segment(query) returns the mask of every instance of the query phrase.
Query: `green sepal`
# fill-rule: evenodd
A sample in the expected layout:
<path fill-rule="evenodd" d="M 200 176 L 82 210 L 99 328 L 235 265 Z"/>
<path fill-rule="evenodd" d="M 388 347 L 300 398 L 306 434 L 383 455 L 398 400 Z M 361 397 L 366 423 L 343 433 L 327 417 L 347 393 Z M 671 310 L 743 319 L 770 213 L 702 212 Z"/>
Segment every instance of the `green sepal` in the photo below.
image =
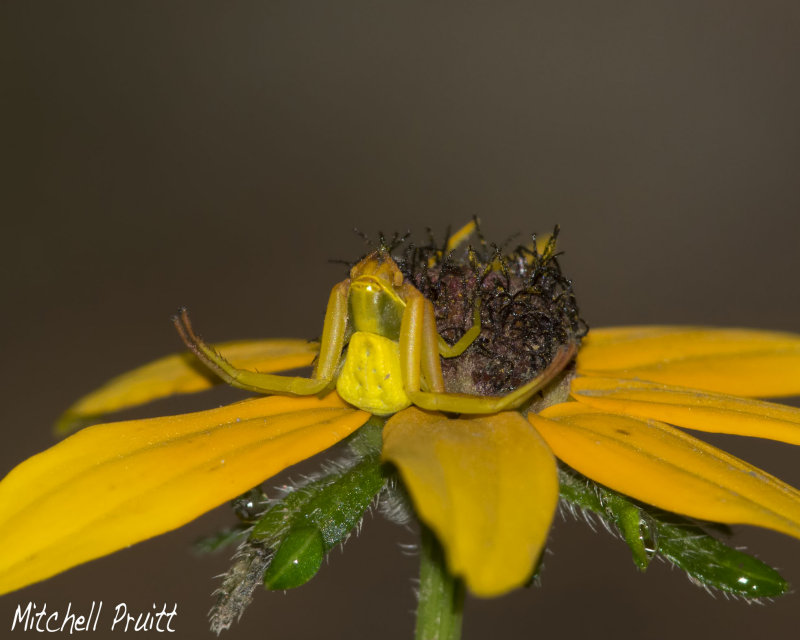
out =
<path fill-rule="evenodd" d="M 346 539 L 349 533 L 360 521 L 364 513 L 385 483 L 379 458 L 375 456 L 366 459 L 341 475 L 339 480 L 325 488 L 307 504 L 299 516 L 314 524 L 320 529 L 327 551 Z"/>
<path fill-rule="evenodd" d="M 312 482 L 305 486 L 293 490 L 273 505 L 255 524 L 249 538 L 254 541 L 261 541 L 269 547 L 277 548 L 291 525 L 297 518 L 298 514 L 302 512 L 306 504 L 315 497 L 315 491 L 321 489 L 320 485 L 330 478 L 326 478 Z"/>
<path fill-rule="evenodd" d="M 656 543 L 654 531 L 654 526 L 651 516 L 616 492 L 604 491 L 599 494 L 606 515 L 617 527 L 620 534 L 631 550 L 634 563 L 642 572 L 646 570 L 656 550 L 655 547 Z"/>
<path fill-rule="evenodd" d="M 369 456 L 347 470 L 337 471 L 294 490 L 270 508 L 254 526 L 250 539 L 259 540 L 273 548 L 277 548 L 292 528 L 313 524 L 320 530 L 327 551 L 344 540 L 351 529 L 358 523 L 371 502 L 384 485 L 385 481 L 378 456 Z"/>
<path fill-rule="evenodd" d="M 639 503 L 598 484 L 568 468 L 560 465 L 559 472 L 561 498 L 572 511 L 576 507 L 586 512 L 591 512 L 615 527 L 631 548 L 636 566 L 644 570 L 652 557 L 658 555 L 684 570 L 694 582 L 705 587 L 722 591 L 728 594 L 749 599 L 777 597 L 784 594 L 790 587 L 777 571 L 754 557 L 728 546 L 710 535 L 696 523 L 686 518 Z"/>
<path fill-rule="evenodd" d="M 303 585 L 314 576 L 320 568 L 325 552 L 322 535 L 319 529 L 313 526 L 300 526 L 292 529 L 284 538 L 273 557 L 263 576 L 264 584 L 267 589 L 276 590 L 284 590 L 293 588 Z"/>
<path fill-rule="evenodd" d="M 383 427 L 387 419 L 380 416 L 372 416 L 367 422 L 347 439 L 346 443 L 352 452 L 359 458 L 377 455 L 381 454 L 383 440 L 382 435 Z"/>
<path fill-rule="evenodd" d="M 374 452 L 349 467 L 336 466 L 326 475 L 295 489 L 274 504 L 254 525 L 250 534 L 250 541 L 264 545 L 275 553 L 264 577 L 266 587 L 273 589 L 284 589 L 298 586 L 309 580 L 318 570 L 323 556 L 335 546 L 345 541 L 352 529 L 358 525 L 367 509 L 386 483 L 379 455 Z M 317 550 L 311 530 L 318 534 L 321 546 Z M 285 563 L 294 563 L 297 569 L 293 574 Z"/>
<path fill-rule="evenodd" d="M 785 594 L 790 586 L 777 571 L 751 555 L 735 549 L 706 534 L 702 529 L 689 523 L 665 524 L 661 526 L 662 531 L 659 535 L 659 552 L 668 560 L 684 569 L 698 583 L 718 589 L 727 593 L 751 599 L 776 597 Z"/>

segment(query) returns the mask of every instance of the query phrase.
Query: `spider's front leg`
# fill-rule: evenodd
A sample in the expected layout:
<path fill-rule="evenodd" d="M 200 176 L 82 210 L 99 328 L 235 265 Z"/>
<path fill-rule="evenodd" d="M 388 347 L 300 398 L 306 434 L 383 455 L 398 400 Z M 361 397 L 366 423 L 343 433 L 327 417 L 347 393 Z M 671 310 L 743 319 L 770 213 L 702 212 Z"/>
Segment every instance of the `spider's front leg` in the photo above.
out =
<path fill-rule="evenodd" d="M 323 392 L 333 381 L 344 344 L 347 319 L 347 294 L 349 287 L 349 280 L 345 280 L 334 287 L 329 298 L 320 346 L 320 352 L 315 369 L 311 378 L 255 372 L 235 367 L 199 337 L 194 331 L 185 308 L 180 309 L 177 315 L 172 318 L 174 325 L 186 345 L 204 364 L 224 381 L 232 386 L 258 393 L 273 394 L 313 395 Z"/>
<path fill-rule="evenodd" d="M 401 325 L 400 338 L 401 366 L 406 394 L 413 403 L 422 409 L 455 413 L 480 414 L 494 413 L 515 408 L 523 404 L 537 392 L 550 383 L 567 365 L 577 352 L 577 346 L 573 343 L 561 346 L 550 363 L 542 373 L 524 385 L 503 396 L 478 396 L 445 392 L 440 363 L 438 342 L 440 337 L 436 331 L 433 305 L 416 289 L 406 292 L 406 308 Z M 428 391 L 420 390 L 423 376 L 429 387 Z"/>
<path fill-rule="evenodd" d="M 438 349 L 440 355 L 445 358 L 452 358 L 461 355 L 477 338 L 480 334 L 481 330 L 480 307 L 480 298 L 478 298 L 475 303 L 473 315 L 473 324 L 456 343 L 452 345 L 448 344 L 442 336 L 437 333 Z M 436 332 L 435 327 L 435 318 L 434 321 L 434 332 Z"/>

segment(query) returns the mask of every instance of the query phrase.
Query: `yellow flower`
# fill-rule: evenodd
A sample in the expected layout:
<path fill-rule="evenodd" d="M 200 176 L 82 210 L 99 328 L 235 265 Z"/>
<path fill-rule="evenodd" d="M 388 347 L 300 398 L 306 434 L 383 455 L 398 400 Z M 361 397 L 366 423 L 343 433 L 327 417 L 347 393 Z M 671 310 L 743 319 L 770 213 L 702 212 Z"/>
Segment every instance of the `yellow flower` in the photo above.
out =
<path fill-rule="evenodd" d="M 538 405 L 527 415 L 517 411 L 458 418 L 410 406 L 389 417 L 383 432 L 383 458 L 397 467 L 420 519 L 434 531 L 445 549 L 448 566 L 477 596 L 497 596 L 526 583 L 545 544 L 559 494 L 556 457 L 580 473 L 619 492 L 659 508 L 700 519 L 762 526 L 800 538 L 800 492 L 762 471 L 668 425 L 800 443 L 800 410 L 749 398 L 800 395 L 800 335 L 750 330 L 683 327 L 623 327 L 592 330 L 580 347 L 574 372 L 547 394 L 549 406 Z M 294 464 L 331 447 L 363 426 L 371 416 L 330 392 L 323 397 L 267 396 L 197 413 L 96 425 L 82 430 L 14 468 L 0 484 L 0 593 L 11 591 L 180 526 Z M 59 427 L 65 432 L 72 424 L 172 394 L 200 391 L 216 382 L 185 353 L 163 359 L 119 377 L 73 406 Z M 317 344 L 291 340 L 265 340 L 217 345 L 235 366 L 277 373 L 311 364 L 319 349 Z"/>

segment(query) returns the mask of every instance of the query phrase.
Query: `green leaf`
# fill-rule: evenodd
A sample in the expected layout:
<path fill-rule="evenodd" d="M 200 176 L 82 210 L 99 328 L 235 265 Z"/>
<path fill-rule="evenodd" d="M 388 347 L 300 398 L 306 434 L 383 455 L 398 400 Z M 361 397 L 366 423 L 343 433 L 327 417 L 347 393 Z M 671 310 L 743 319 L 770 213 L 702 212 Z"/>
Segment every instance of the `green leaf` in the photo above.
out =
<path fill-rule="evenodd" d="M 318 570 L 323 556 L 335 546 L 345 541 L 351 530 L 359 524 L 366 510 L 386 483 L 379 457 L 373 453 L 349 467 L 334 466 L 328 474 L 293 490 L 272 506 L 255 524 L 250 535 L 250 540 L 262 544 L 274 551 L 274 556 L 265 574 L 265 585 L 272 589 L 292 588 L 308 581 Z M 315 534 L 319 537 L 320 545 L 317 549 Z"/>
<path fill-rule="evenodd" d="M 382 449 L 383 440 L 382 433 L 386 418 L 379 416 L 372 416 L 363 426 L 354 433 L 345 441 L 353 453 L 360 458 L 380 454 Z"/>
<path fill-rule="evenodd" d="M 658 555 L 687 572 L 691 580 L 702 586 L 749 599 L 776 597 L 785 593 L 790 587 L 777 571 L 754 557 L 725 545 L 691 520 L 641 504 L 596 483 L 568 468 L 561 466 L 559 472 L 561 498 L 573 512 L 576 507 L 599 516 L 603 521 L 616 527 L 631 549 L 636 566 L 644 570 L 653 556 Z"/>

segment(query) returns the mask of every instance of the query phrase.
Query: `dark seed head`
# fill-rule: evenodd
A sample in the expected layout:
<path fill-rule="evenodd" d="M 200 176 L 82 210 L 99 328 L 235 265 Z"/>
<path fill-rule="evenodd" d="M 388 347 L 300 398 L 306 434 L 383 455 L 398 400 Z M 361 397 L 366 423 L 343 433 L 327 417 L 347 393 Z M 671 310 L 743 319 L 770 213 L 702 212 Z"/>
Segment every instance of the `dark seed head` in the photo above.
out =
<path fill-rule="evenodd" d="M 558 232 L 557 227 L 542 252 L 537 251 L 535 237 L 531 247 L 520 246 L 506 253 L 495 245 L 488 245 L 479 234 L 480 246 L 446 253 L 433 243 L 419 247 L 410 244 L 398 263 L 404 276 L 432 302 L 435 310 L 438 332 L 452 345 L 472 326 L 476 303 L 480 301 L 481 333 L 461 356 L 441 360 L 447 391 L 483 395 L 500 395 L 519 387 L 543 371 L 553 358 L 559 347 L 572 341 L 578 343 L 589 330 L 579 313 L 571 282 L 562 274 L 555 249 Z"/>

